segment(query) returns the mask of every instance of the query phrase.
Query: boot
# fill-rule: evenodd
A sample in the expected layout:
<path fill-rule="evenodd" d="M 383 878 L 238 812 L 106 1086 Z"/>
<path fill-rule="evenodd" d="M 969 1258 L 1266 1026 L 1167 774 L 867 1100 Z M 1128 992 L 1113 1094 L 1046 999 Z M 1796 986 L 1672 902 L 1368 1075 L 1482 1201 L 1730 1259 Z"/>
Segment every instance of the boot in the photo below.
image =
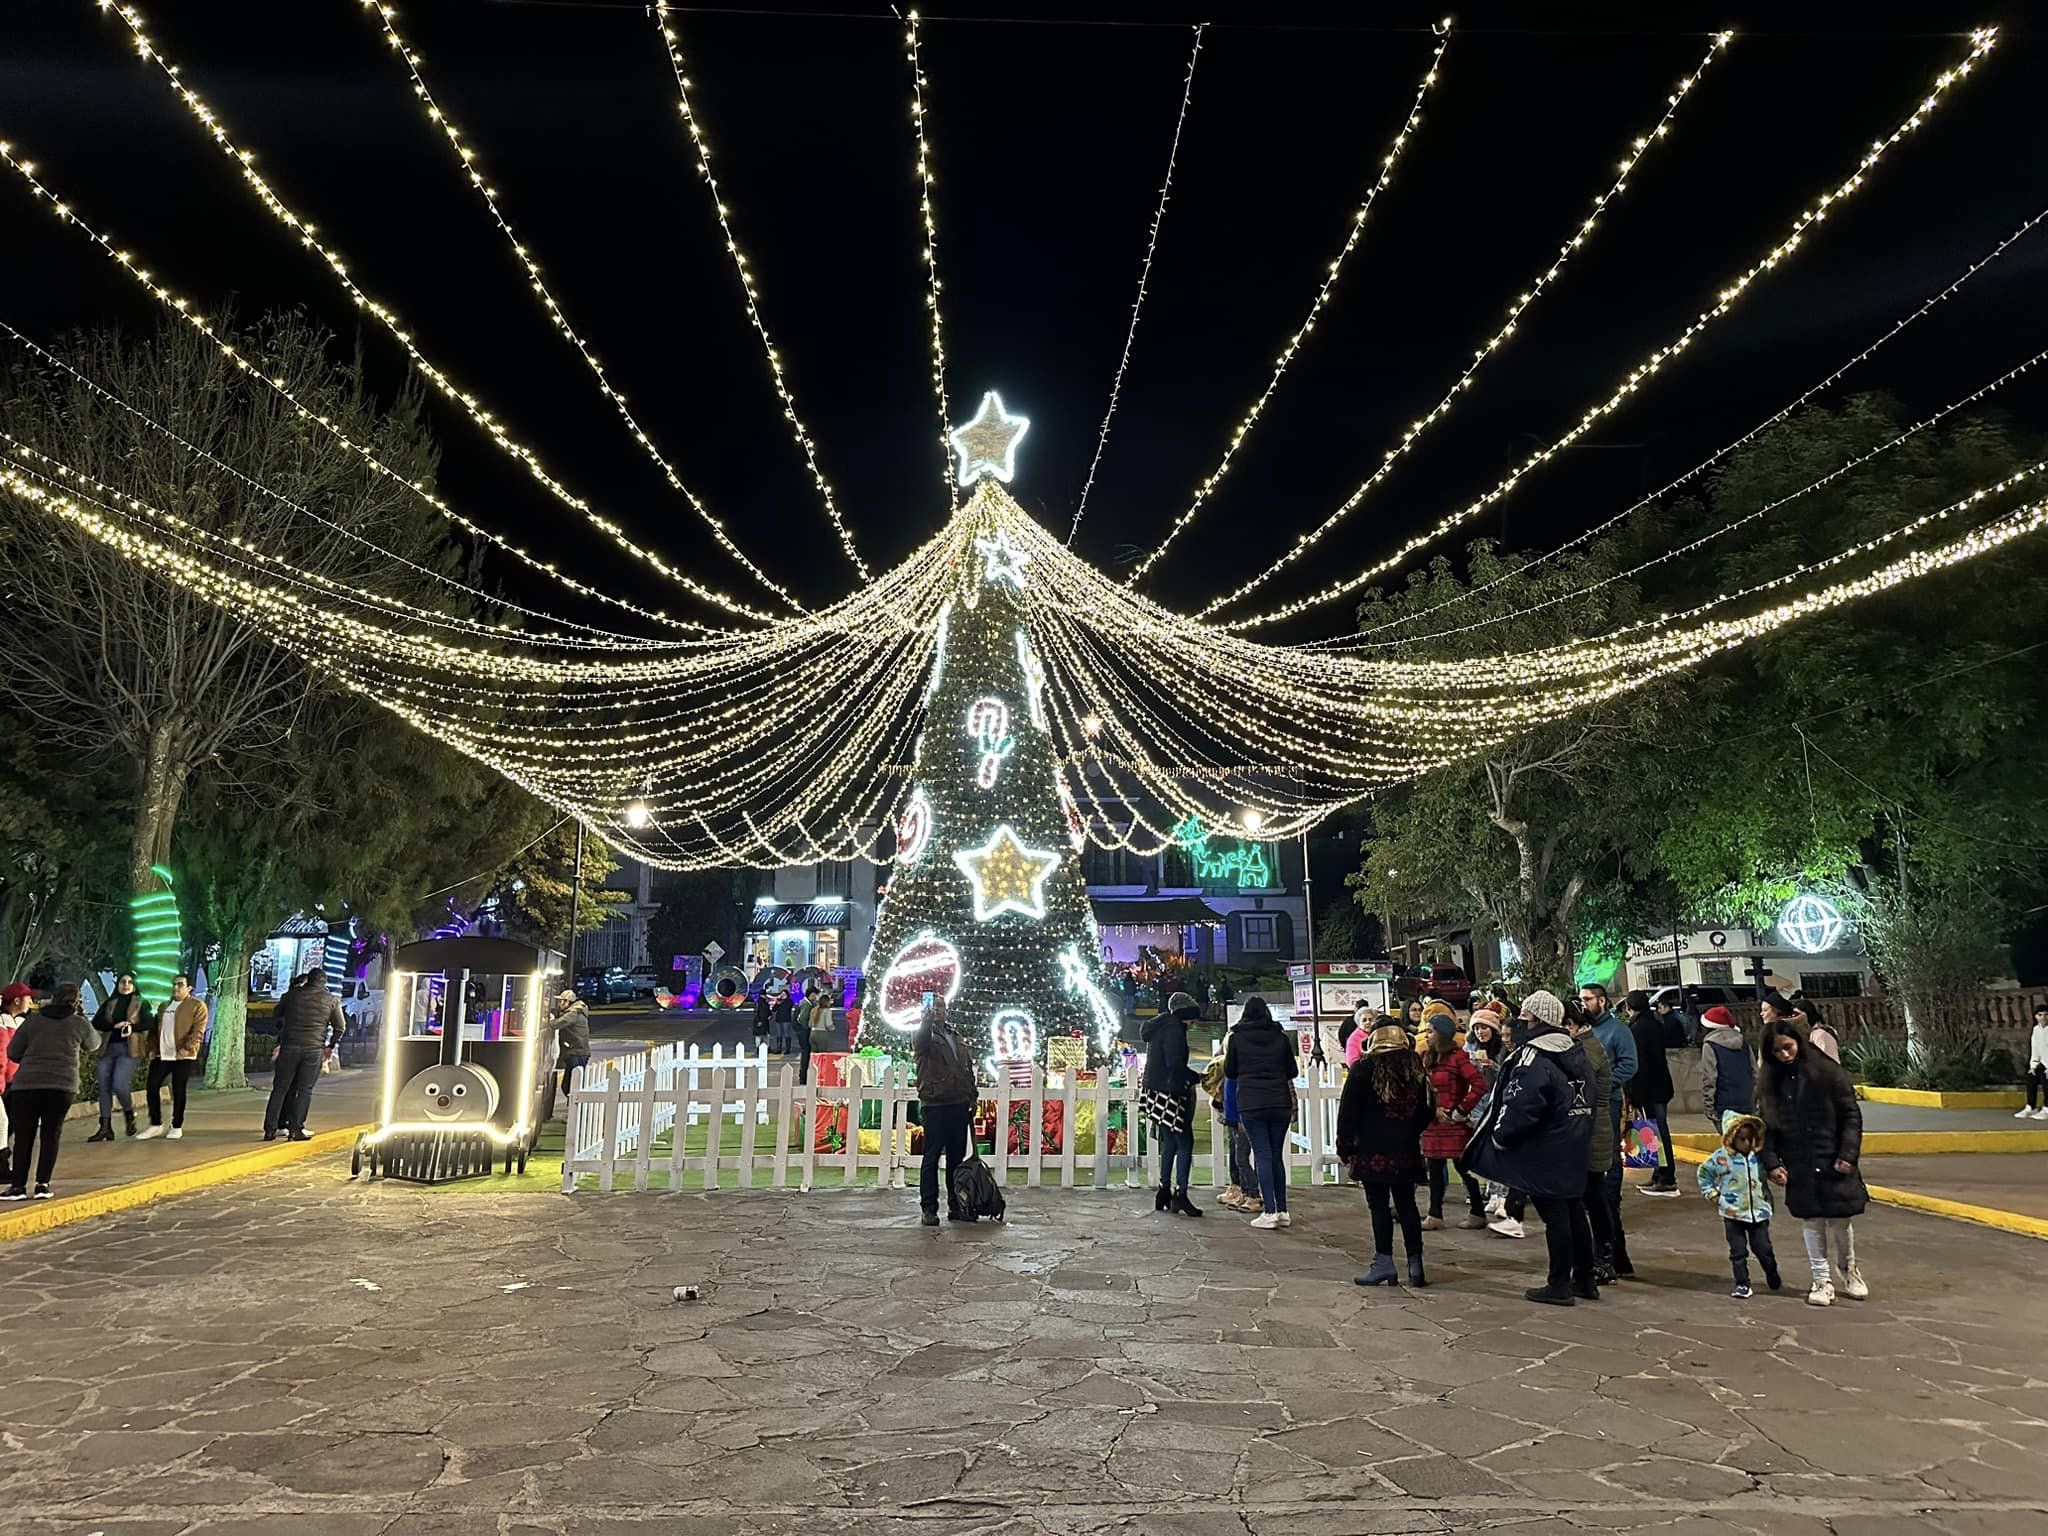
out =
<path fill-rule="evenodd" d="M 1390 1286 L 1397 1283 L 1397 1275 L 1391 1253 L 1376 1253 L 1368 1271 L 1354 1278 L 1354 1284 L 1365 1287 L 1376 1286 Z"/>
<path fill-rule="evenodd" d="M 1596 1250 L 1593 1278 L 1597 1284 L 1614 1284 L 1618 1277 L 1609 1247 L 1605 1245 L 1600 1245 Z"/>
<path fill-rule="evenodd" d="M 125 1107 L 122 1112 L 124 1121 L 125 1135 L 132 1140 L 137 1136 L 137 1124 L 134 1109 Z"/>
<path fill-rule="evenodd" d="M 1555 1287 L 1547 1284 L 1525 1290 L 1525 1299 L 1535 1303 L 1569 1307 L 1576 1304 L 1573 1290 L 1568 1287 Z"/>
<path fill-rule="evenodd" d="M 1413 1288 L 1424 1288 L 1427 1284 L 1422 1255 L 1419 1251 L 1407 1255 L 1407 1268 L 1409 1279 L 1409 1285 Z"/>
<path fill-rule="evenodd" d="M 1188 1192 L 1184 1187 L 1173 1195 L 1168 1208 L 1176 1214 L 1191 1217 L 1202 1217 L 1206 1213 L 1189 1198 Z"/>
<path fill-rule="evenodd" d="M 1156 1192 L 1155 1211 L 1166 1211 L 1171 1208 L 1172 1200 L 1172 1192 L 1169 1184 L 1162 1181 Z"/>
<path fill-rule="evenodd" d="M 89 1143 L 109 1142 L 114 1139 L 110 1118 L 104 1117 L 100 1119 L 97 1131 L 87 1139 Z"/>
<path fill-rule="evenodd" d="M 1597 1283 L 1590 1281 L 1574 1281 L 1572 1288 L 1572 1293 L 1576 1298 L 1591 1301 L 1597 1301 L 1601 1299 L 1601 1294 Z"/>

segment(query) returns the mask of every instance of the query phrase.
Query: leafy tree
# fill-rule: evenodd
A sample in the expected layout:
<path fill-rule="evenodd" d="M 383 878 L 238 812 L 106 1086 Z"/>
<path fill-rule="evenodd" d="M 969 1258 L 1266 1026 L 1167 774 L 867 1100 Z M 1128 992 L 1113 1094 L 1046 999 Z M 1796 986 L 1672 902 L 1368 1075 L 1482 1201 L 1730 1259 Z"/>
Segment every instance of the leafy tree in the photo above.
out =
<path fill-rule="evenodd" d="M 678 874 L 665 878 L 660 908 L 649 918 L 647 939 L 651 962 L 664 976 L 674 956 L 700 953 L 707 942 L 716 940 L 728 955 L 737 953 L 739 946 L 738 918 L 743 876 L 734 871 L 718 869 Z"/>
<path fill-rule="evenodd" d="M 577 934 L 587 934 L 601 927 L 612 910 L 630 900 L 628 893 L 604 888 L 605 877 L 619 867 L 602 839 L 586 831 L 581 887 L 574 887 L 576 829 L 565 819 L 534 844 L 499 867 L 493 889 L 499 900 L 499 918 L 508 934 L 525 942 L 561 949 L 567 937 L 573 905 Z"/>
<path fill-rule="evenodd" d="M 1378 799 L 1363 866 L 1350 880 L 1358 903 L 1369 910 L 1414 913 L 1482 913 L 1518 950 L 1524 981 L 1568 989 L 1590 910 L 1626 907 L 1631 887 L 1650 876 L 1649 854 L 1668 784 L 1669 761 L 1659 748 L 1669 712 L 1689 687 L 1679 681 L 1623 696 L 1575 719 L 1520 732 L 1505 722 L 1499 740 L 1458 764 L 1436 770 Z M 1635 585 L 1614 578 L 1628 557 L 1624 546 L 1601 542 L 1539 565 L 1480 541 L 1469 547 L 1464 573 L 1440 557 L 1396 593 L 1372 593 L 1360 609 L 1361 630 L 1403 638 L 1405 654 L 1460 660 L 1547 645 L 1633 621 L 1644 611 Z M 1428 754 L 1426 726 L 1416 746 L 1418 757 Z"/>

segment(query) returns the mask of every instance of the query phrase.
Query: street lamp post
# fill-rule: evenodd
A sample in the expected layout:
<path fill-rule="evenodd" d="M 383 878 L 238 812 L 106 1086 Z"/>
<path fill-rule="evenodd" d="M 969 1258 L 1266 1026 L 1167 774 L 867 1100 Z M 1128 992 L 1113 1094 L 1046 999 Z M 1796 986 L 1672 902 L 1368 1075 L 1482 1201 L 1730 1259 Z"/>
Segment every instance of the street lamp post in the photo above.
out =
<path fill-rule="evenodd" d="M 580 816 L 577 820 L 575 853 L 573 863 L 571 894 L 565 952 L 566 985 L 574 989 L 576 974 L 576 956 L 581 885 L 585 840 L 585 825 Z"/>

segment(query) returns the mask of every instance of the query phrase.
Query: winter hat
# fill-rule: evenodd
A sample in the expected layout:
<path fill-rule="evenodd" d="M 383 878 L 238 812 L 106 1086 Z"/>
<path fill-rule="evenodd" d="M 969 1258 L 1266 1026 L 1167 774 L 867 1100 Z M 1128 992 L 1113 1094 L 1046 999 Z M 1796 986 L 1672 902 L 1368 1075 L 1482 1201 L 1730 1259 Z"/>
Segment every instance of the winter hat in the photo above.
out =
<path fill-rule="evenodd" d="M 1440 998 L 1432 998 L 1425 1004 L 1423 1015 L 1425 1022 L 1438 1014 L 1450 1018 L 1455 1022 L 1456 1017 L 1455 1010 Z"/>
<path fill-rule="evenodd" d="M 1448 1051 L 1455 1043 L 1457 1031 L 1457 1023 L 1454 1017 L 1443 1015 L 1437 1015 L 1430 1018 L 1430 1027 L 1437 1041 L 1439 1050 Z"/>
<path fill-rule="evenodd" d="M 1715 1005 L 1705 1010 L 1701 1016 L 1702 1026 L 1735 1028 L 1735 1020 L 1730 1010 L 1725 1005 Z"/>
<path fill-rule="evenodd" d="M 1200 1007 L 1190 995 L 1184 992 L 1177 991 L 1168 998 L 1167 1012 L 1172 1015 L 1177 1015 L 1185 1011 L 1189 1013 L 1199 1013 Z"/>
<path fill-rule="evenodd" d="M 17 999 L 33 997 L 33 990 L 28 984 L 17 981 L 6 985 L 4 989 L 0 989 L 0 1003 L 11 1002 Z"/>
<path fill-rule="evenodd" d="M 1404 1028 L 1399 1025 L 1381 1025 L 1373 1030 L 1364 1054 L 1369 1055 L 1395 1053 L 1412 1049 L 1412 1044 Z"/>
<path fill-rule="evenodd" d="M 1539 990 L 1528 994 L 1522 1005 L 1522 1017 L 1552 1027 L 1561 1027 L 1566 1012 L 1562 1003 L 1551 991 Z"/>

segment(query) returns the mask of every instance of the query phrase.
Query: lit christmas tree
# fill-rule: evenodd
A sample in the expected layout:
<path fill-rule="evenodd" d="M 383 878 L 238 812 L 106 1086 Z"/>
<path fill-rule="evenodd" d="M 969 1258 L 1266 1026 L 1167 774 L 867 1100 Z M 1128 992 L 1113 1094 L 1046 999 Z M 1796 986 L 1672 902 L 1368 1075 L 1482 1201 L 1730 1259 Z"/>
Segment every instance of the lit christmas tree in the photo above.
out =
<path fill-rule="evenodd" d="M 940 999 L 985 1071 L 1018 1061 L 1044 1062 L 1049 1041 L 1079 1036 L 1081 1046 L 1061 1049 L 1099 1063 L 1114 1041 L 1118 1014 L 1100 987 L 1100 936 L 1089 907 L 1081 860 L 1085 829 L 1060 776 L 1043 700 L 1044 673 L 1028 632 L 1022 595 L 1033 576 L 1026 559 L 999 526 L 1018 510 L 997 481 L 1008 480 L 1026 421 L 1006 414 L 992 393 L 974 421 L 954 433 L 961 484 L 976 483 L 976 492 L 957 518 L 955 595 L 938 620 L 937 645 L 908 795 L 898 815 L 898 851 L 866 969 L 873 982 L 861 1042 L 905 1056 L 928 995 Z"/>

